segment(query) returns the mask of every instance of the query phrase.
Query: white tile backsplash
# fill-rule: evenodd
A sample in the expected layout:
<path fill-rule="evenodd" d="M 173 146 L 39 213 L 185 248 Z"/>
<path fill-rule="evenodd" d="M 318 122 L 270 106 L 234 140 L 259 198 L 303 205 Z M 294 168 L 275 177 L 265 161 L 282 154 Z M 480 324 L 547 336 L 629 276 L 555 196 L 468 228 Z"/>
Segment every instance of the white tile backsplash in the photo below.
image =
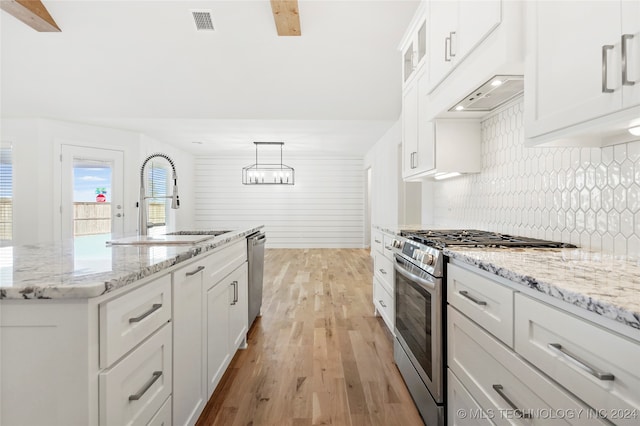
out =
<path fill-rule="evenodd" d="M 569 242 L 580 246 L 619 254 L 640 255 L 640 141 L 601 148 L 526 148 L 524 144 L 523 119 L 523 103 L 519 102 L 488 118 L 482 124 L 482 171 L 478 174 L 463 176 L 433 184 L 434 204 L 434 222 L 439 225 L 460 228 L 477 228 L 518 235 Z"/>

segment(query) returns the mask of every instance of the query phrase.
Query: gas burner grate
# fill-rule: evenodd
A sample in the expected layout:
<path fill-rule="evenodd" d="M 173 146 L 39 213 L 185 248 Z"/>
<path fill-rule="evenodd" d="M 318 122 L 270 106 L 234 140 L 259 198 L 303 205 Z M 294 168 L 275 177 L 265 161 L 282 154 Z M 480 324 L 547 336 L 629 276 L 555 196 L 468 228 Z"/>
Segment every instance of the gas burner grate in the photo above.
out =
<path fill-rule="evenodd" d="M 477 230 L 421 230 L 419 231 L 402 231 L 401 235 L 426 245 L 441 248 L 451 246 L 482 247 L 519 247 L 524 248 L 528 247 L 549 248 L 575 248 L 576 246 L 571 244 L 510 235 L 493 232 Z"/>

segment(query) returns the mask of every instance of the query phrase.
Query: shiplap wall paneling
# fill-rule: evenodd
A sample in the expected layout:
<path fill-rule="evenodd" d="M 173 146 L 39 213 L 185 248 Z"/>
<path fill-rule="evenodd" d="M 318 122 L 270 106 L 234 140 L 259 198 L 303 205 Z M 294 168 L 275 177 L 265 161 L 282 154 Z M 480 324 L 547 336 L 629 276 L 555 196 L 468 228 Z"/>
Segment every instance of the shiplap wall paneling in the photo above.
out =
<path fill-rule="evenodd" d="M 267 246 L 273 248 L 354 247 L 362 247 L 364 238 L 365 178 L 362 158 L 287 158 L 285 163 L 295 168 L 295 185 L 241 185 L 242 167 L 254 162 L 252 158 L 201 157 L 196 160 L 195 177 L 195 223 L 198 228 L 220 228 L 259 224 L 264 224 L 268 238 Z"/>

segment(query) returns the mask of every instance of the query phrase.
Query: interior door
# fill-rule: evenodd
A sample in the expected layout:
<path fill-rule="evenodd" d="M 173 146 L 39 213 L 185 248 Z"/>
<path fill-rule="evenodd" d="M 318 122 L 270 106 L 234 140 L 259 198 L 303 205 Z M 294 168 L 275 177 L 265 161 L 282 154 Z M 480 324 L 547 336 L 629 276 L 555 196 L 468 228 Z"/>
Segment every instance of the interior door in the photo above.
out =
<path fill-rule="evenodd" d="M 124 226 L 123 193 L 123 151 L 85 147 L 70 145 L 61 145 L 61 203 L 60 207 L 61 223 L 61 239 L 88 240 L 97 240 L 106 241 L 123 234 Z"/>

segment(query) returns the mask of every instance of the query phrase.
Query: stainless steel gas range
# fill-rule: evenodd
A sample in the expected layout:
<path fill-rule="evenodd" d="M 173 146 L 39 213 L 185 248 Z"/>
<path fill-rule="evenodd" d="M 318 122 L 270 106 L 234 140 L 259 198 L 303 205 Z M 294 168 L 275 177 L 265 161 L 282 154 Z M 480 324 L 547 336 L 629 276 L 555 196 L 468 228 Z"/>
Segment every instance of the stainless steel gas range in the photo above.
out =
<path fill-rule="evenodd" d="M 446 317 L 446 258 L 442 253 L 443 248 L 449 246 L 500 247 L 575 247 L 567 244 L 476 230 L 422 230 L 420 231 L 404 231 L 393 242 L 395 261 L 395 325 L 394 358 L 425 423 L 429 426 L 438 426 L 446 424 Z"/>

